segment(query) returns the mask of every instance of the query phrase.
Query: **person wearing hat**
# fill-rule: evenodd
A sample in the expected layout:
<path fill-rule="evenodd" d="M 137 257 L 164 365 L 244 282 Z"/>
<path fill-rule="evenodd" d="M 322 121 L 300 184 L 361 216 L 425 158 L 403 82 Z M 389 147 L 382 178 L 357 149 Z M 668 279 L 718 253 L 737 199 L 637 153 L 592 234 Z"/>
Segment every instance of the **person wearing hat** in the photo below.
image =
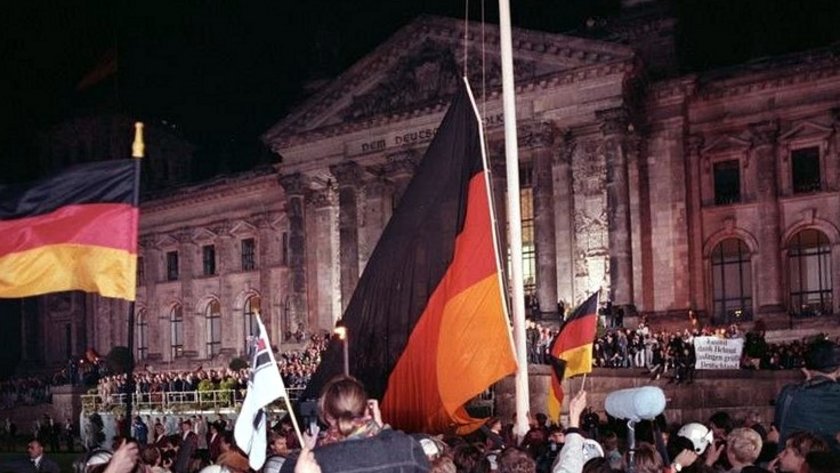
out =
<path fill-rule="evenodd" d="M 803 371 L 806 377 L 805 381 L 795 384 L 789 384 L 782 389 L 775 402 L 775 424 L 778 428 L 780 436 L 778 444 L 784 449 L 786 441 L 794 432 L 801 431 L 812 432 L 825 440 L 834 451 L 838 450 L 837 434 L 840 430 L 840 384 L 837 379 L 840 374 L 840 346 L 829 340 L 822 339 L 811 344 L 805 356 L 806 365 Z"/>

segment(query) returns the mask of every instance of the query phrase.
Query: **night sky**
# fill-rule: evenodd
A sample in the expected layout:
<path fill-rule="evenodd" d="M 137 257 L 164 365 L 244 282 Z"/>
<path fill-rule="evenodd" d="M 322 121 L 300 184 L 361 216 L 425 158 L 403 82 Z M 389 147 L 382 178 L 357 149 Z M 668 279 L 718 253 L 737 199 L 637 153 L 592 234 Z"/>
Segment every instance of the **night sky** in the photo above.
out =
<path fill-rule="evenodd" d="M 464 0 L 419 0 L 191 0 L 130 2 L 126 0 L 70 1 L 18 0 L 16 4 L 6 3 L 0 16 L 0 72 L 0 183 L 31 179 L 41 171 L 35 166 L 36 135 L 65 118 L 103 109 L 116 110 L 147 121 L 164 120 L 175 125 L 184 138 L 196 145 L 196 159 L 210 167 L 228 159 L 245 167 L 274 159 L 262 146 L 257 137 L 306 96 L 306 86 L 310 82 L 334 77 L 421 13 L 464 18 Z M 687 72 L 740 63 L 750 59 L 827 45 L 840 39 L 840 3 L 836 0 L 812 0 L 805 2 L 766 0 L 687 0 L 672 3 L 679 22 L 678 43 L 682 71 Z M 510 0 L 514 26 L 556 32 L 581 29 L 587 18 L 611 16 L 619 10 L 619 0 Z M 98 66 L 109 51 L 116 51 L 118 74 L 96 88 L 79 93 L 77 83 Z M 486 19 L 497 24 L 498 3 L 486 2 Z M 481 1 L 469 1 L 471 20 L 481 19 Z M 13 339 L 15 331 L 1 331 Z"/>

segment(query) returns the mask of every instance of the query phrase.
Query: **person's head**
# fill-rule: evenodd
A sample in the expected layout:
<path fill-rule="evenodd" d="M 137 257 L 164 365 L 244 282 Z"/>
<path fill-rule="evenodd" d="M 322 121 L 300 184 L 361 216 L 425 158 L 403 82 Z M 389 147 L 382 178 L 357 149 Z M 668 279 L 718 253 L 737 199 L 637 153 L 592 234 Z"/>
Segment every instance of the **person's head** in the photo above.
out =
<path fill-rule="evenodd" d="M 474 444 L 468 444 L 464 443 L 455 447 L 452 452 L 452 458 L 458 472 L 474 472 L 483 459 L 484 452 Z"/>
<path fill-rule="evenodd" d="M 638 473 L 660 473 L 663 469 L 663 460 L 661 456 L 657 451 L 654 446 L 648 443 L 642 442 L 637 445 L 634 456 L 635 472 Z M 629 455 L 627 452 L 624 457 L 624 464 L 628 464 Z"/>
<path fill-rule="evenodd" d="M 618 438 L 616 433 L 608 430 L 604 432 L 602 440 L 603 447 L 607 450 L 613 451 L 618 449 Z"/>
<path fill-rule="evenodd" d="M 730 415 L 726 412 L 722 411 L 717 411 L 709 419 L 709 426 L 714 434 L 714 438 L 717 440 L 724 440 L 733 428 L 733 421 Z"/>
<path fill-rule="evenodd" d="M 496 461 L 499 473 L 533 473 L 536 468 L 535 461 L 525 452 L 517 448 L 507 448 L 499 454 Z"/>
<path fill-rule="evenodd" d="M 565 442 L 565 437 L 563 429 L 558 427 L 552 427 L 549 431 L 549 435 L 548 440 L 553 443 L 562 444 Z"/>
<path fill-rule="evenodd" d="M 337 427 L 340 433 L 345 436 L 350 434 L 354 427 L 354 420 L 364 417 L 367 407 L 367 395 L 364 387 L 357 379 L 347 376 L 340 376 L 333 379 L 324 386 L 318 404 L 321 421 L 328 425 Z"/>
<path fill-rule="evenodd" d="M 191 420 L 188 418 L 181 422 L 180 427 L 182 433 L 186 433 L 191 431 L 192 429 L 192 424 Z"/>
<path fill-rule="evenodd" d="M 142 450 L 140 456 L 142 463 L 149 466 L 160 466 L 161 458 L 161 453 L 158 448 L 152 446 L 148 446 Z"/>
<path fill-rule="evenodd" d="M 429 471 L 431 473 L 457 473 L 456 467 L 453 461 L 450 457 L 446 456 L 441 456 L 432 461 L 431 462 L 431 467 Z"/>
<path fill-rule="evenodd" d="M 492 417 L 487 420 L 485 425 L 492 431 L 496 433 L 501 432 L 502 426 L 502 422 L 500 418 L 496 417 Z"/>
<path fill-rule="evenodd" d="M 43 455 L 44 450 L 43 446 L 39 440 L 33 439 L 28 443 L 27 447 L 27 451 L 29 458 L 34 459 L 39 457 Z"/>
<path fill-rule="evenodd" d="M 226 431 L 221 434 L 220 441 L 220 449 L 223 453 L 229 451 L 233 449 L 234 443 L 233 432 Z"/>
<path fill-rule="evenodd" d="M 737 465 L 749 465 L 755 462 L 761 452 L 762 446 L 762 441 L 760 435 L 754 430 L 750 428 L 736 428 L 731 431 L 727 437 L 726 442 L 726 452 L 728 460 L 733 466 Z"/>
<path fill-rule="evenodd" d="M 611 467 L 608 459 L 603 457 L 597 457 L 589 459 L 585 462 L 582 468 L 581 473 L 613 473 L 613 469 Z"/>
<path fill-rule="evenodd" d="M 785 443 L 784 449 L 779 454 L 779 471 L 789 473 L 796 473 L 800 471 L 808 453 L 813 452 L 823 452 L 829 450 L 828 444 L 821 438 L 810 432 L 796 432 L 789 436 Z"/>
<path fill-rule="evenodd" d="M 540 427 L 545 427 L 548 419 L 546 414 L 540 412 L 536 414 L 535 419 L 536 417 L 537 426 Z"/>
<path fill-rule="evenodd" d="M 289 453 L 289 449 L 287 443 L 286 436 L 274 431 L 269 431 L 269 445 L 274 455 L 287 456 Z"/>
<path fill-rule="evenodd" d="M 822 339 L 815 342 L 810 345 L 805 355 L 805 366 L 808 370 L 828 375 L 837 375 L 840 370 L 840 346 L 829 340 Z"/>

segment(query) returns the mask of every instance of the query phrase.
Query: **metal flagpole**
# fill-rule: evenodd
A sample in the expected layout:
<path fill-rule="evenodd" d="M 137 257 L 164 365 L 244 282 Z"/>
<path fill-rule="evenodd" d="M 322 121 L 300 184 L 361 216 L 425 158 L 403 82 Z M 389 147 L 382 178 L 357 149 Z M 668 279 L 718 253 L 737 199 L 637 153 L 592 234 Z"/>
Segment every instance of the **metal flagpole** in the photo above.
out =
<path fill-rule="evenodd" d="M 135 327 L 135 300 L 129 301 L 128 316 L 128 334 L 127 347 L 129 355 L 128 367 L 126 365 L 126 394 L 124 431 L 121 433 L 127 438 L 131 436 L 132 414 L 132 397 L 134 393 L 135 387 L 133 376 L 134 369 Z M 143 125 L 140 121 L 134 124 L 135 130 L 134 140 L 132 146 L 132 157 L 134 161 L 134 178 L 133 199 L 132 204 L 136 208 L 139 216 L 139 196 L 140 178 L 141 160 L 144 156 Z"/>
<path fill-rule="evenodd" d="M 517 365 L 515 389 L 516 397 L 516 417 L 515 434 L 521 439 L 528 430 L 529 394 L 524 305 L 524 283 L 522 261 L 522 242 L 519 181 L 519 168 L 512 49 L 511 26 L 509 0 L 499 0 L 500 16 L 500 34 L 505 144 L 507 188 L 507 207 L 511 254 L 512 302 L 514 337 L 516 351 Z"/>

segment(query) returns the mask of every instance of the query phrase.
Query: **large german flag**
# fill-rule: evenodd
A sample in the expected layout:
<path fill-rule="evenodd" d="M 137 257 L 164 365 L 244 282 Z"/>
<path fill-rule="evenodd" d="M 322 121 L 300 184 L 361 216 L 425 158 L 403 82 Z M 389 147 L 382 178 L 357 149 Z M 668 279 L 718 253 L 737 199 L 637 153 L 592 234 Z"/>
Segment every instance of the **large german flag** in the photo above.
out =
<path fill-rule="evenodd" d="M 457 94 L 394 214 L 387 225 L 361 277 L 343 317 L 348 332 L 351 374 L 361 379 L 372 396 L 382 399 L 383 419 L 391 425 L 408 431 L 441 432 L 467 432 L 478 427 L 482 420 L 470 418 L 463 405 L 498 380 L 516 370 L 509 325 L 504 305 L 492 228 L 486 172 L 483 165 L 479 120 L 467 86 Z M 303 397 L 316 397 L 325 382 L 342 371 L 342 355 L 339 341 L 330 345 Z"/>
<path fill-rule="evenodd" d="M 133 205 L 136 167 L 134 160 L 114 160 L 74 166 L 61 173 L 32 183 L 0 187 L 0 298 L 17 298 L 69 290 L 79 290 L 98 293 L 103 296 L 134 300 L 135 293 L 138 208 Z"/>
<path fill-rule="evenodd" d="M 593 344 L 597 329 L 598 292 L 596 291 L 568 317 L 552 342 L 549 351 L 550 364 L 553 368 L 551 378 L 551 389 L 547 399 L 549 416 L 554 421 L 558 421 L 561 410 L 564 395 L 561 382 L 566 377 L 592 372 Z"/>

